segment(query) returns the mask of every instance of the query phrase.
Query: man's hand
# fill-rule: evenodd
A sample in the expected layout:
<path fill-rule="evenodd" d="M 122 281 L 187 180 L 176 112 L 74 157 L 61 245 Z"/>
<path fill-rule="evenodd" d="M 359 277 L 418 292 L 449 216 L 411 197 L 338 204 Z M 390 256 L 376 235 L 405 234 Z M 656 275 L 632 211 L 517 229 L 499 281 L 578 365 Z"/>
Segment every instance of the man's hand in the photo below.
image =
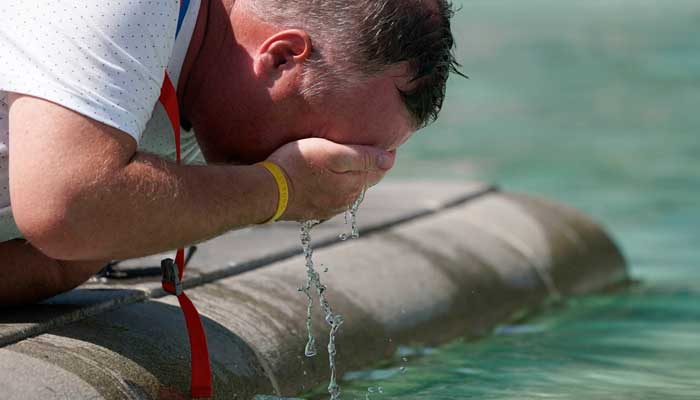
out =
<path fill-rule="evenodd" d="M 359 195 L 364 188 L 375 185 L 394 164 L 394 152 L 388 152 L 371 146 L 343 145 L 319 138 L 312 138 L 290 143 L 279 149 L 268 158 L 278 164 L 286 173 L 290 188 L 290 199 L 288 207 L 282 219 L 286 220 L 327 219 L 346 210 Z"/>

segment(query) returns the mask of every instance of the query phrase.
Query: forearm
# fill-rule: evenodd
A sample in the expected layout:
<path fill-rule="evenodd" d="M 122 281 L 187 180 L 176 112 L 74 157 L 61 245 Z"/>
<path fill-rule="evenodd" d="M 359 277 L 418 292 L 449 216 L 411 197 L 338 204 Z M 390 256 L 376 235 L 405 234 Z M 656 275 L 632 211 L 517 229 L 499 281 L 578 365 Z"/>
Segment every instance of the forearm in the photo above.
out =
<path fill-rule="evenodd" d="M 273 215 L 278 201 L 277 188 L 273 178 L 262 166 L 179 166 L 154 156 L 137 152 L 137 142 L 126 133 L 50 102 L 29 96 L 13 94 L 9 96 L 10 152 L 10 193 L 13 212 L 18 227 L 32 245 L 53 259 L 74 260 L 121 259 L 154 253 L 201 241 L 235 228 L 265 221 Z M 393 164 L 394 154 L 371 146 L 347 146 L 316 137 L 285 144 L 268 158 L 284 168 L 290 188 L 289 204 L 282 218 L 288 220 L 327 219 L 346 208 L 364 188 L 377 182 Z"/>
<path fill-rule="evenodd" d="M 133 159 L 124 167 L 106 174 L 98 174 L 65 202 L 66 215 L 61 219 L 60 236 L 50 238 L 52 245 L 49 254 L 60 259 L 120 259 L 147 255 L 201 241 L 230 230 L 264 221 L 272 215 L 277 202 L 277 189 L 273 180 L 263 168 L 256 166 L 179 166 L 152 155 L 137 153 Z"/>

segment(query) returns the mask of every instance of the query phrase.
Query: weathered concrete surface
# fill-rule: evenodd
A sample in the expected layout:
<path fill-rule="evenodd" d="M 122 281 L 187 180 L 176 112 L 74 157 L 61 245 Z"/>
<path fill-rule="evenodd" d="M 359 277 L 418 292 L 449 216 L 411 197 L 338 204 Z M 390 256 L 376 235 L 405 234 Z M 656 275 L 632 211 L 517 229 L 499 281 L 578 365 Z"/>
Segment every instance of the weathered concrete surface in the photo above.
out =
<path fill-rule="evenodd" d="M 391 208 L 390 198 L 395 202 L 433 199 L 433 205 L 407 209 L 394 215 L 394 222 L 377 219 L 373 231 L 354 241 L 333 244 L 316 251 L 316 263 L 330 268 L 322 277 L 329 289 L 327 295 L 336 312 L 342 313 L 346 320 L 338 339 L 340 372 L 365 366 L 392 354 L 398 344 L 409 342 L 439 343 L 458 336 L 481 335 L 516 312 L 533 307 L 549 299 L 603 289 L 627 280 L 623 257 L 602 230 L 583 215 L 559 204 L 523 195 L 484 191 L 482 186 L 440 197 L 439 186 L 424 194 L 394 186 L 394 195 L 382 197 L 379 207 Z M 14 398 L 186 398 L 189 382 L 188 348 L 184 323 L 173 297 L 141 301 L 147 296 L 159 295 L 153 283 L 142 282 L 133 287 L 132 304 L 112 304 L 108 313 L 98 310 L 90 317 L 68 324 L 66 315 L 51 310 L 72 297 L 64 297 L 30 315 L 31 308 L 1 316 L 5 336 L 14 334 L 13 343 L 0 349 L 0 389 Z M 221 240 L 196 256 L 192 266 L 200 266 L 199 282 L 210 282 L 187 291 L 205 318 L 213 365 L 216 397 L 224 399 L 250 399 L 256 394 L 294 395 L 327 380 L 327 358 L 324 351 L 327 331 L 320 313 L 315 316 L 319 355 L 311 359 L 304 358 L 306 298 L 295 290 L 304 281 L 304 264 L 301 256 L 283 258 L 263 268 L 235 270 L 241 263 L 224 266 L 239 253 L 225 254 L 233 243 Z M 30 324 L 41 317 L 48 333 L 22 340 L 10 325 Z M 282 229 L 278 239 L 292 248 L 298 246 L 297 227 Z M 340 230 L 327 228 L 313 233 L 330 243 Z M 218 264 L 220 269 L 208 270 L 195 261 L 202 254 L 210 254 L 208 264 Z M 361 221 L 371 214 L 370 196 L 366 208 L 362 210 Z M 232 235 L 248 249 L 256 244 Z M 424 217 L 411 219 L 404 217 L 421 210 Z M 105 301 L 95 299 L 85 307 L 97 307 Z"/>

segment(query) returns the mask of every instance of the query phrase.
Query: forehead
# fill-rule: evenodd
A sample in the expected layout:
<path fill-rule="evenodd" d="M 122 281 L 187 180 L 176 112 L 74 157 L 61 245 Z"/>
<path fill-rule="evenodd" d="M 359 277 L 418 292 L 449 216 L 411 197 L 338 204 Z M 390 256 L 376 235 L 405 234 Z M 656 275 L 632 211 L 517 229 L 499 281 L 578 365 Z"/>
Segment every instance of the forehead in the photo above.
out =
<path fill-rule="evenodd" d="M 382 76 L 371 78 L 340 93 L 330 94 L 321 106 L 324 110 L 327 123 L 322 134 L 326 138 L 340 143 L 370 145 L 393 151 L 404 142 L 415 130 L 414 124 L 402 100 L 397 87 L 400 82 L 394 74 L 387 73 Z"/>

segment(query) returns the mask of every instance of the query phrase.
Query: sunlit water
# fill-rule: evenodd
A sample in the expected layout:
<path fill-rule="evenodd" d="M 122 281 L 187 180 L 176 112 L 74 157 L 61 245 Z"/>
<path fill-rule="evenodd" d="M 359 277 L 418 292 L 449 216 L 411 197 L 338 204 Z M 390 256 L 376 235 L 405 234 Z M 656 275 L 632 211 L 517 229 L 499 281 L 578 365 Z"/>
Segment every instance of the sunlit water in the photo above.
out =
<path fill-rule="evenodd" d="M 312 317 L 314 300 L 312 294 L 312 289 L 316 289 L 318 300 L 326 322 L 330 326 L 329 335 L 329 340 L 327 348 L 329 362 L 330 378 L 327 390 L 330 396 L 330 400 L 339 400 L 341 391 L 337 377 L 336 356 L 337 352 L 336 345 L 336 336 L 344 321 L 342 315 L 335 313 L 325 296 L 326 286 L 321 282 L 319 273 L 317 272 L 313 258 L 313 248 L 311 230 L 321 221 L 313 220 L 301 222 L 300 239 L 305 260 L 306 274 L 306 281 L 304 286 L 299 289 L 307 298 L 307 307 L 306 324 L 308 340 L 304 350 L 305 356 L 312 357 L 317 356 L 316 341 L 313 331 Z M 357 215 L 365 195 L 365 188 L 345 213 L 345 222 L 351 224 L 351 231 L 350 235 L 343 233 L 339 236 L 342 241 L 359 238 L 359 230 L 357 220 Z"/>
<path fill-rule="evenodd" d="M 341 240 L 345 241 L 349 239 L 355 239 L 359 238 L 359 229 L 357 219 L 357 214 L 360 206 L 364 200 L 366 191 L 365 187 L 358 197 L 352 204 L 345 214 L 345 224 L 350 223 L 351 227 L 351 231 L 349 235 L 346 233 L 342 233 L 338 236 Z"/>
<path fill-rule="evenodd" d="M 459 340 L 438 348 L 403 347 L 391 363 L 378 368 L 346 373 L 343 399 L 412 399 L 431 400 L 474 399 L 700 399 L 700 0 L 614 0 L 602 1 L 484 0 L 466 2 L 455 20 L 460 59 L 471 80 L 451 80 L 445 109 L 441 121 L 415 136 L 400 151 L 393 179 L 480 179 L 497 182 L 507 189 L 537 193 L 569 203 L 602 221 L 626 252 L 632 275 L 640 284 L 622 292 L 572 299 L 520 325 L 498 327 L 490 336 L 473 341 Z"/>

